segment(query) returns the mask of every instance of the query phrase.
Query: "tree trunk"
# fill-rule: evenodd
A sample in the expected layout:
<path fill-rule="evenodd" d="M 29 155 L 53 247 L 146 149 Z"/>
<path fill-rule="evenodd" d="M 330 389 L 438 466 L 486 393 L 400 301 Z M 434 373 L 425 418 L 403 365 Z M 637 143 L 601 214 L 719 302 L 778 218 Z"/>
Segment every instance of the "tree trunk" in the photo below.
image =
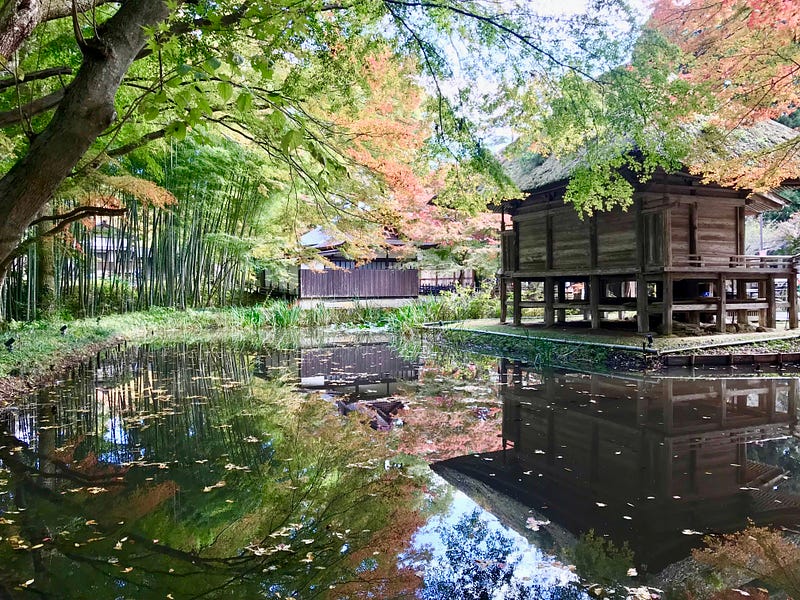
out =
<path fill-rule="evenodd" d="M 87 41 L 82 65 L 75 78 L 66 89 L 65 95 L 49 124 L 33 141 L 28 151 L 0 181 L 0 265 L 5 265 L 0 274 L 0 288 L 3 282 L 8 263 L 28 226 L 97 138 L 115 119 L 114 100 L 122 79 L 146 42 L 145 28 L 154 26 L 167 18 L 169 11 L 165 0 L 129 0 L 122 5 L 114 16 L 99 29 L 97 39 Z"/>

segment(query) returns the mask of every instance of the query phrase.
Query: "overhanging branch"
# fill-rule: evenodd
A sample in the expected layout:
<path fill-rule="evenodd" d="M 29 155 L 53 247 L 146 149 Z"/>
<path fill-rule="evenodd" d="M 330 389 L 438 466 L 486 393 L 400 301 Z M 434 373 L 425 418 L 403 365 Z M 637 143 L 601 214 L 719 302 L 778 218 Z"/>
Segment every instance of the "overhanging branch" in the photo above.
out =
<path fill-rule="evenodd" d="M 0 128 L 6 127 L 12 125 L 25 121 L 31 117 L 45 112 L 54 108 L 60 103 L 65 94 L 64 87 L 38 99 L 12 110 L 0 112 Z"/>
<path fill-rule="evenodd" d="M 64 66 L 66 67 L 55 67 L 29 73 L 26 73 L 22 79 L 12 78 L 4 79 L 0 80 L 0 91 L 14 86 L 18 84 L 45 79 L 56 76 L 67 75 L 71 75 L 73 72 L 73 68 Z"/>

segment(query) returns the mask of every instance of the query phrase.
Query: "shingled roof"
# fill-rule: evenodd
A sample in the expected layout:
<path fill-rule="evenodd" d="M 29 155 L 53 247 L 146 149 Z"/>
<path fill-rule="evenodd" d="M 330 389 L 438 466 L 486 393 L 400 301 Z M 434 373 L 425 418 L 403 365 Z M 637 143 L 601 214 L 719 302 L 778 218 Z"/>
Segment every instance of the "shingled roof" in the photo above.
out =
<path fill-rule="evenodd" d="M 559 159 L 552 155 L 546 157 L 533 153 L 528 153 L 504 162 L 504 167 L 507 174 L 521 191 L 530 193 L 560 184 L 566 185 L 573 172 L 584 162 L 584 153 L 578 152 L 575 156 Z M 738 127 L 725 140 L 726 155 L 734 158 L 771 149 L 800 135 L 797 131 L 772 120 L 765 120 L 746 127 Z M 699 123 L 696 128 L 698 138 L 703 135 Z M 697 145 L 708 151 L 710 144 L 701 144 Z M 699 162 L 703 159 L 699 156 L 694 160 Z M 688 162 L 693 162 L 691 156 Z"/>

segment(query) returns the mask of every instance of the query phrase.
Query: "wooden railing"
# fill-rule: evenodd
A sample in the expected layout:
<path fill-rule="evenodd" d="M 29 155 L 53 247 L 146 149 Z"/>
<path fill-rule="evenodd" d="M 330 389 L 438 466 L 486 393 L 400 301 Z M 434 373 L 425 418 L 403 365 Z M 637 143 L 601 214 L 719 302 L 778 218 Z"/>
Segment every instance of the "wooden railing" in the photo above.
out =
<path fill-rule="evenodd" d="M 704 269 L 769 269 L 787 271 L 791 270 L 796 262 L 795 257 L 786 255 L 773 255 L 769 256 L 749 255 L 703 255 L 691 254 L 686 257 L 673 257 L 672 267 Z"/>

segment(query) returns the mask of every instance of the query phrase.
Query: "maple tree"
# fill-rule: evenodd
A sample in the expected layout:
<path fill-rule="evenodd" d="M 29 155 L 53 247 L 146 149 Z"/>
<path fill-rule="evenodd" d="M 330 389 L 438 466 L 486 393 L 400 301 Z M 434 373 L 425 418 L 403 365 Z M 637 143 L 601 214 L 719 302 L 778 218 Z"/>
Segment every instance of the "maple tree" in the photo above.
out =
<path fill-rule="evenodd" d="M 270 160 L 285 167 L 293 179 L 325 201 L 340 182 L 355 179 L 353 154 L 347 153 L 348 135 L 320 116 L 318 102 L 328 106 L 328 114 L 357 100 L 367 89 L 358 66 L 377 44 L 387 44 L 395 56 L 417 56 L 417 70 L 424 70 L 440 92 L 443 80 L 453 73 L 453 60 L 442 47 L 449 35 L 462 40 L 457 43 L 508 58 L 487 64 L 497 72 L 505 65 L 522 74 L 532 60 L 541 69 L 586 69 L 574 56 L 592 54 L 557 44 L 549 34 L 553 22 L 535 13 L 525 1 L 501 6 L 483 2 L 382 0 L 335 4 L 288 0 L 200 3 L 168 3 L 161 0 L 135 0 L 124 3 L 6 3 L 0 13 L 0 66 L 6 74 L 0 82 L 0 119 L 3 175 L 0 179 L 0 263 L 14 253 L 27 228 L 68 178 L 74 180 L 158 139 L 182 139 L 190 132 L 202 136 L 213 130 L 260 148 Z M 492 161 L 481 144 L 475 144 L 461 103 L 438 93 L 434 108 L 436 151 L 474 169 L 488 168 Z M 613 9 L 624 2 L 602 2 L 604 12 L 576 16 L 571 22 L 574 32 L 603 29 L 605 15 L 614 18 Z M 477 75 L 483 57 L 475 54 L 468 75 Z M 50 216 L 55 224 L 69 217 L 59 214 Z M 515 66 L 521 56 L 527 64 Z"/>
<path fill-rule="evenodd" d="M 717 146 L 733 145 L 749 125 L 767 119 L 777 119 L 794 111 L 800 101 L 800 91 L 796 84 L 800 69 L 800 48 L 796 34 L 800 21 L 800 5 L 784 0 L 729 0 L 725 1 L 697 0 L 682 2 L 658 0 L 648 25 L 680 48 L 681 53 L 674 65 L 674 74 L 689 83 L 691 95 L 702 99 L 698 107 L 702 109 L 709 125 L 716 126 L 719 132 L 713 143 Z M 693 166 L 711 179 L 724 184 L 762 189 L 775 187 L 786 179 L 800 178 L 800 138 L 791 138 L 767 150 L 756 148 L 700 155 Z M 693 113 L 687 111 L 687 117 L 694 117 Z"/>

